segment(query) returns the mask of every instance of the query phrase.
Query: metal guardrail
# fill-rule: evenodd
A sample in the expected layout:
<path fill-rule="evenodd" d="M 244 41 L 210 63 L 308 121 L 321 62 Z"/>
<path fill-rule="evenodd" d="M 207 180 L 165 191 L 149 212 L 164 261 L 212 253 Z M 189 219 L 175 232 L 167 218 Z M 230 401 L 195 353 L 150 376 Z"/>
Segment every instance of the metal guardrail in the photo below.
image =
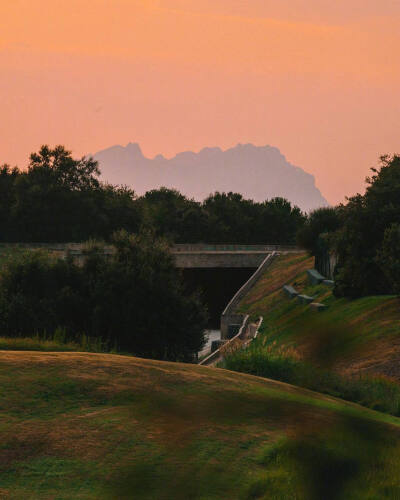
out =
<path fill-rule="evenodd" d="M 235 294 L 227 305 L 222 313 L 222 317 L 227 315 L 234 310 L 241 299 L 244 295 L 258 279 L 259 277 L 264 271 L 272 262 L 276 255 L 275 251 L 267 256 L 258 268 L 247 281 L 242 286 Z"/>

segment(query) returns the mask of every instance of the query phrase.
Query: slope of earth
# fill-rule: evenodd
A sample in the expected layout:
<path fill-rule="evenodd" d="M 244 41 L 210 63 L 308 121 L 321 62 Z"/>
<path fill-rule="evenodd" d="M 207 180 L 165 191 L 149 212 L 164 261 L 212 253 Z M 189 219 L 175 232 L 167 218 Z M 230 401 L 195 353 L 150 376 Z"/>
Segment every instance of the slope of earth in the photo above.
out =
<path fill-rule="evenodd" d="M 268 338 L 268 342 L 294 347 L 300 352 L 304 349 L 313 331 L 320 330 L 332 331 L 332 335 L 345 330 L 351 338 L 351 348 L 341 354 L 337 367 L 346 374 L 375 373 L 391 377 L 400 380 L 400 298 L 390 295 L 365 297 L 357 299 L 335 298 L 330 288 L 324 285 L 311 286 L 307 281 L 306 270 L 313 267 L 313 259 L 304 254 L 278 256 L 255 286 L 244 299 L 239 307 L 242 312 L 247 312 L 255 317 L 262 315 L 264 319 L 261 331 Z M 312 310 L 309 305 L 301 305 L 297 299 L 289 299 L 281 288 L 286 284 L 293 285 L 300 293 L 314 297 L 316 302 L 325 304 L 329 307 L 325 311 L 318 313 Z"/>
<path fill-rule="evenodd" d="M 400 478 L 395 472 L 400 464 L 400 420 L 356 405 L 277 382 L 218 369 L 102 354 L 17 352 L 6 351 L 0 354 L 0 498 L 25 499 L 199 499 L 308 498 L 399 498 Z"/>

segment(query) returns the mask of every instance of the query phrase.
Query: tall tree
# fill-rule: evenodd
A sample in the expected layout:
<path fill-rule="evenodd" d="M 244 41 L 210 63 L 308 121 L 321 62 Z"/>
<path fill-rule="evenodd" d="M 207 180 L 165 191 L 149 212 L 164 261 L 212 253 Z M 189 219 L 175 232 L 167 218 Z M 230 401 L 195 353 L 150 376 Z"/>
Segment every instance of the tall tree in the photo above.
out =
<path fill-rule="evenodd" d="M 359 194 L 350 198 L 345 206 L 340 207 L 343 226 L 338 232 L 336 238 L 336 250 L 338 254 L 338 262 L 335 293 L 340 296 L 344 295 L 353 297 L 363 295 L 386 293 L 391 290 L 391 285 L 379 262 L 378 256 L 384 242 L 385 232 L 391 225 L 400 223 L 400 155 L 382 156 L 380 167 L 372 169 L 373 175 L 367 178 L 367 188 L 364 195 Z"/>

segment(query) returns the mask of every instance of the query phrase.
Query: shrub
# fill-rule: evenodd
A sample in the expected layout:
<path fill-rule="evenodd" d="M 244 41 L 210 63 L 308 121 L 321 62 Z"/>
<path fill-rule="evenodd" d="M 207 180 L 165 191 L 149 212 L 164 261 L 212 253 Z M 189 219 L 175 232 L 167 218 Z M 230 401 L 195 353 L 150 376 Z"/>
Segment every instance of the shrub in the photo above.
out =
<path fill-rule="evenodd" d="M 151 358 L 190 361 L 203 345 L 207 314 L 198 297 L 185 293 L 181 278 L 174 266 L 173 259 L 166 245 L 148 235 L 132 236 L 122 231 L 113 236 L 114 253 L 111 257 L 105 255 L 100 244 L 88 245 L 83 263 L 79 265 L 70 258 L 62 261 L 42 252 L 29 252 L 15 258 L 5 264 L 0 281 L 0 319 L 1 335 L 10 337 L 51 334 L 64 341 L 81 341 L 85 336 L 116 347 L 120 350 Z"/>
<path fill-rule="evenodd" d="M 334 292 L 337 296 L 355 297 L 391 293 L 393 288 L 389 274 L 385 269 L 388 264 L 387 253 L 395 254 L 395 248 L 382 249 L 382 245 L 388 245 L 390 241 L 398 240 L 395 230 L 390 228 L 400 220 L 400 155 L 382 156 L 380 168 L 372 169 L 373 174 L 367 181 L 368 186 L 364 195 L 359 194 L 350 198 L 347 204 L 340 209 L 343 225 L 336 235 L 335 242 L 335 248 L 338 258 L 336 281 Z M 384 258 L 379 259 L 379 255 Z"/>
<path fill-rule="evenodd" d="M 339 211 L 334 207 L 324 207 L 312 211 L 308 216 L 305 223 L 298 231 L 296 236 L 297 244 L 307 250 L 311 255 L 316 256 L 326 251 L 327 250 L 322 235 L 333 232 L 339 229 L 340 225 L 340 220 Z"/>
<path fill-rule="evenodd" d="M 378 253 L 377 260 L 385 275 L 391 285 L 394 292 L 400 295 L 400 224 L 391 224 L 385 231 L 381 250 Z"/>
<path fill-rule="evenodd" d="M 257 343 L 244 350 L 238 350 L 226 356 L 223 363 L 223 368 L 273 379 L 300 386 L 357 403 L 370 408 L 395 415 L 400 417 L 400 389 L 399 385 L 383 377 L 359 376 L 344 376 L 332 371 L 325 370 L 301 359 L 292 349 L 274 344 L 264 345 Z"/>

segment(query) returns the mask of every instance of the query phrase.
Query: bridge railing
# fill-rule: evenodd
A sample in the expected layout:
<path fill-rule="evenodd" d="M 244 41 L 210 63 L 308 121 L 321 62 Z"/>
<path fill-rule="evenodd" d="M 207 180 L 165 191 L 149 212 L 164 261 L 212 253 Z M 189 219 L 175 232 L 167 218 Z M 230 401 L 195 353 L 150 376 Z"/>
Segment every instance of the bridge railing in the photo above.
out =
<path fill-rule="evenodd" d="M 234 341 L 238 339 L 245 339 L 250 322 L 250 315 L 241 315 L 241 319 L 242 319 L 240 327 L 238 333 L 224 344 L 224 348 Z M 221 348 L 218 348 L 204 359 L 197 364 L 207 366 L 215 364 L 218 361 L 222 359 Z"/>
<path fill-rule="evenodd" d="M 183 244 L 174 244 L 171 248 L 172 252 L 242 252 L 250 252 L 294 251 L 300 249 L 294 245 L 262 244 L 255 245 L 249 244 L 225 244 L 187 243 Z M 19 242 L 15 243 L 0 243 L 0 248 L 42 249 L 59 252 L 70 250 L 72 252 L 80 252 L 86 247 L 86 243 L 67 242 L 63 243 L 22 243 Z M 109 250 L 113 247 L 110 245 L 105 245 L 105 249 Z"/>
<path fill-rule="evenodd" d="M 226 307 L 221 315 L 221 338 L 228 338 L 229 326 L 230 324 L 235 323 L 237 314 L 236 310 L 238 305 L 244 296 L 246 295 L 262 274 L 271 264 L 277 255 L 276 252 L 272 252 L 267 256 L 259 267 L 255 272 L 249 279 L 236 293 L 230 301 Z"/>
<path fill-rule="evenodd" d="M 193 244 L 174 244 L 171 251 L 178 252 L 238 252 L 242 251 L 249 252 L 253 251 L 256 252 L 288 251 L 294 251 L 299 249 L 294 245 L 261 244 L 214 244 L 197 243 Z"/>

